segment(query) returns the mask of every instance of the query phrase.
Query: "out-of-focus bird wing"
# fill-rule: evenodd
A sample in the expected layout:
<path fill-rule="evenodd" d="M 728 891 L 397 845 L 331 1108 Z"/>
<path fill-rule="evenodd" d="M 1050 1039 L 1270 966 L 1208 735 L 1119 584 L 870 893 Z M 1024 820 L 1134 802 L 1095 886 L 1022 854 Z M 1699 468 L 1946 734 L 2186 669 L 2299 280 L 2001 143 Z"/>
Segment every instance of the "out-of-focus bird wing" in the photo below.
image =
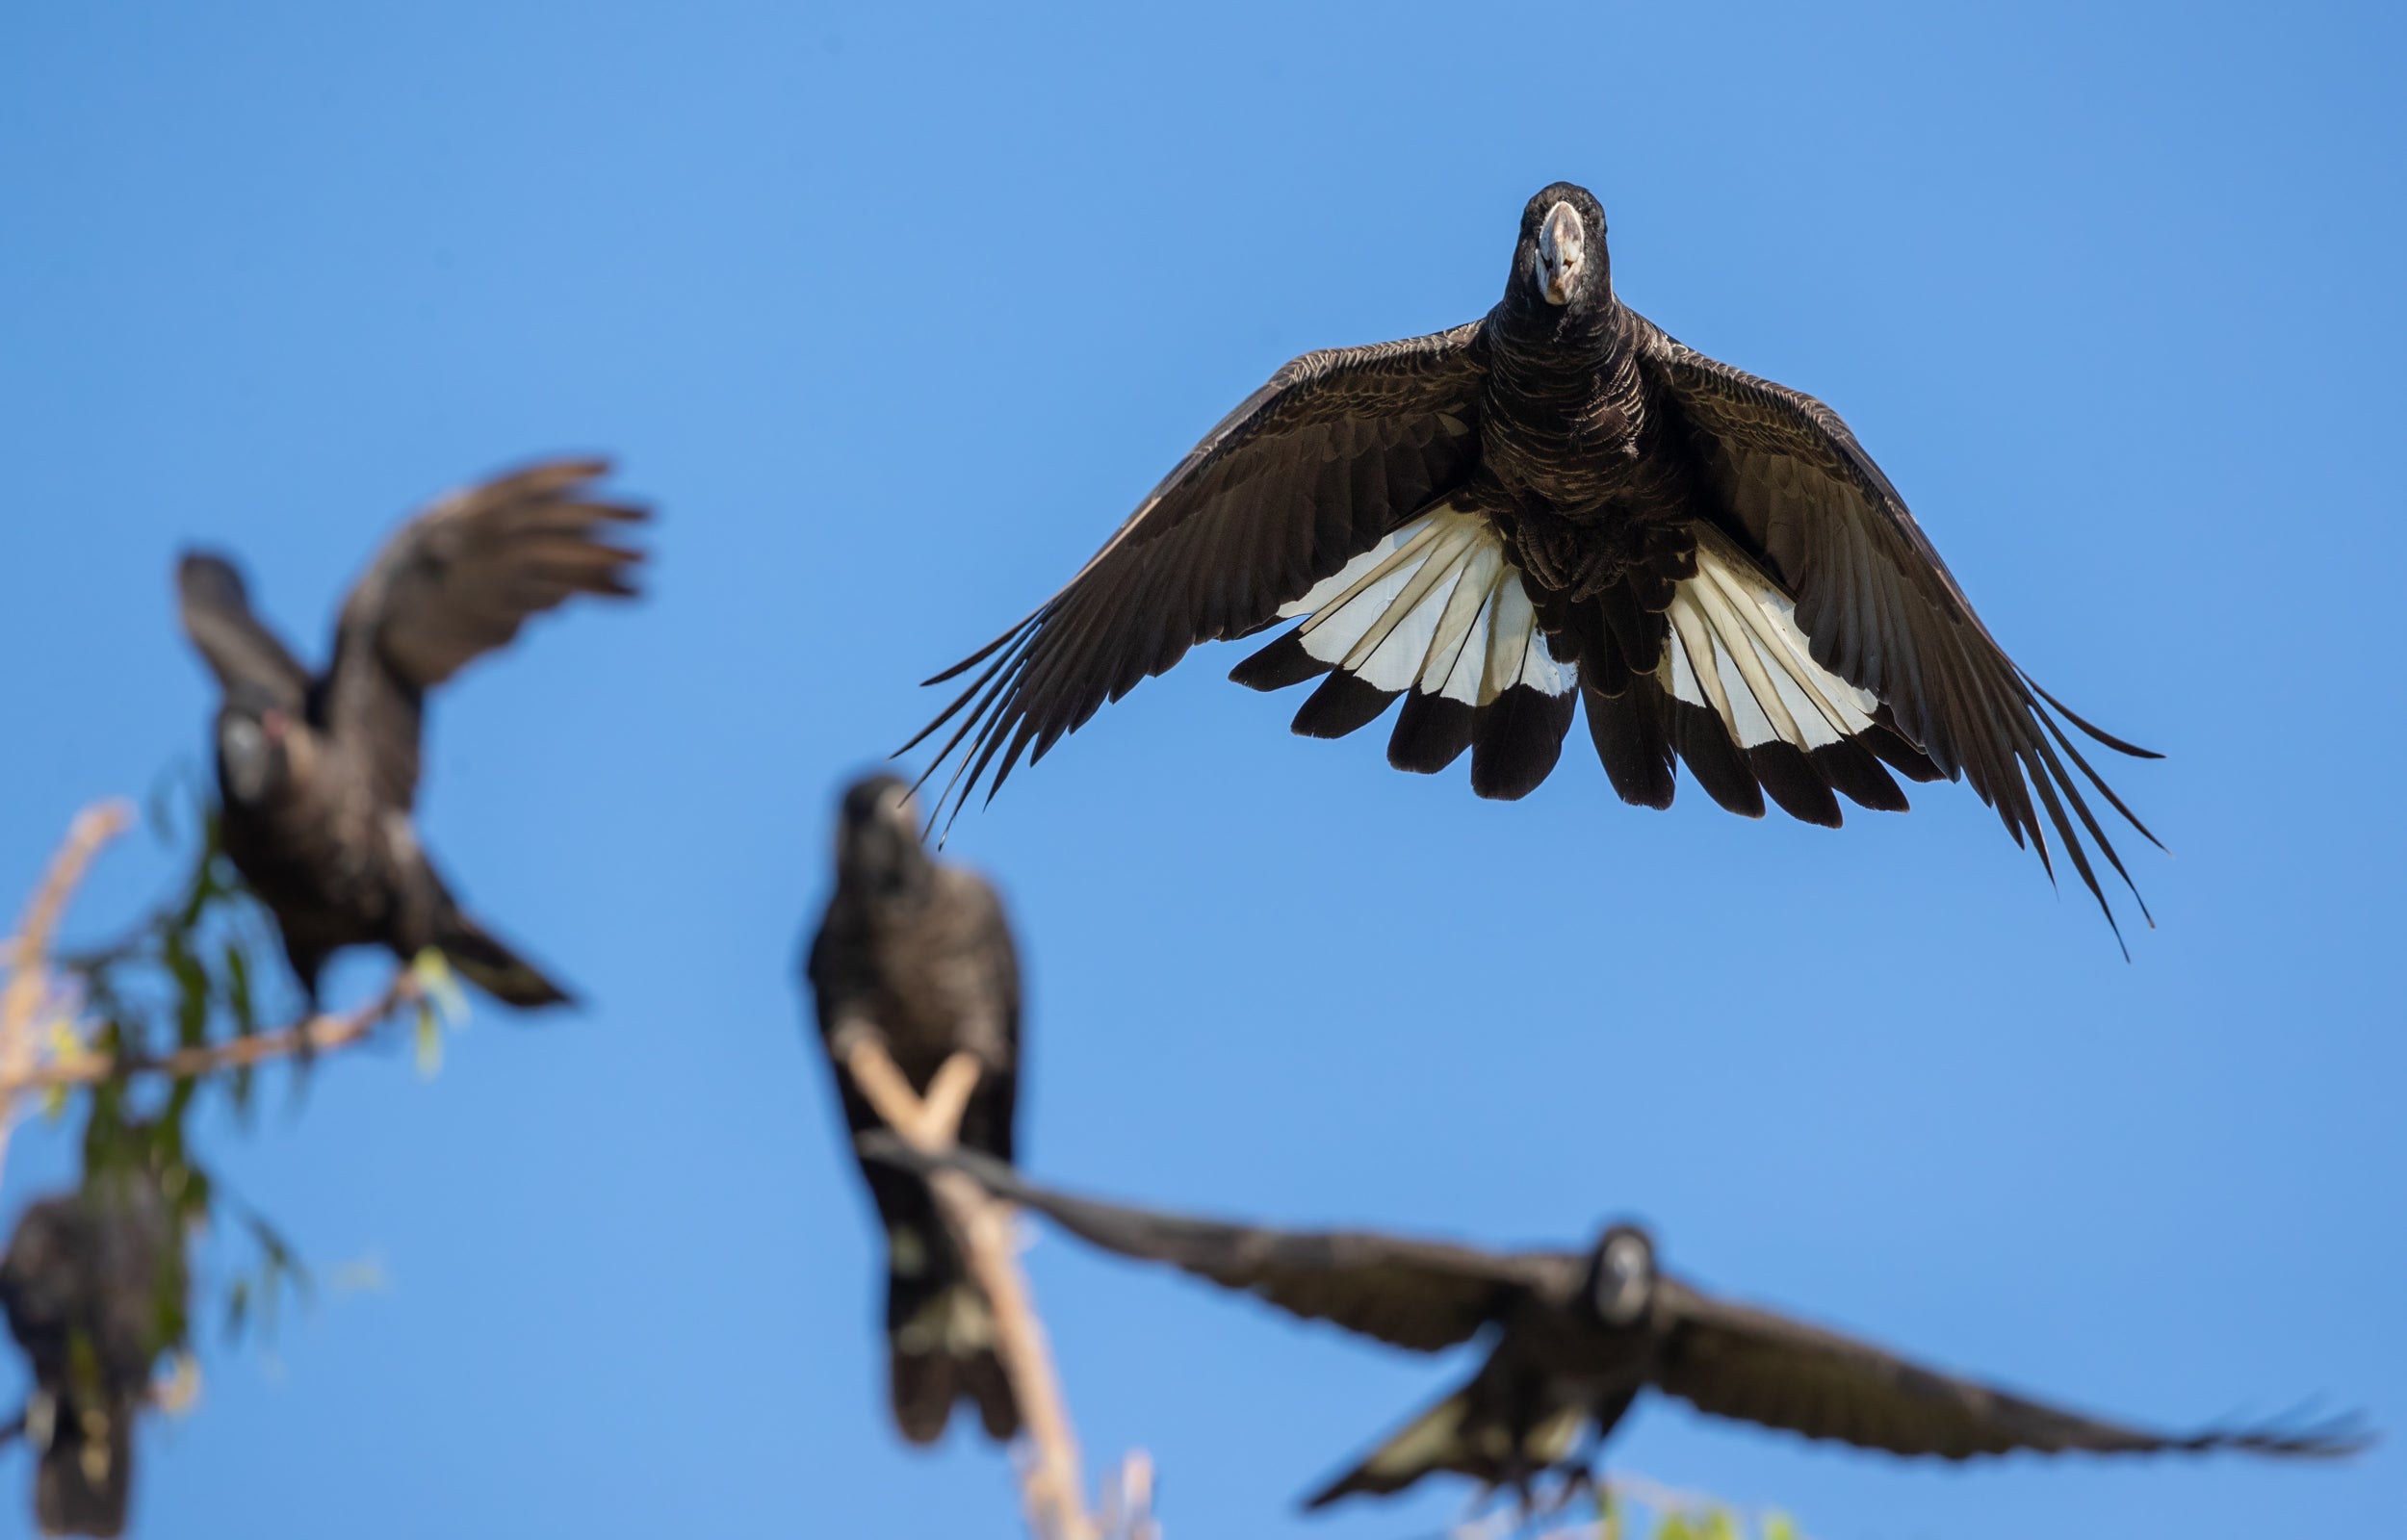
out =
<path fill-rule="evenodd" d="M 1016 945 L 1000 896 L 981 876 L 960 867 L 945 867 L 940 877 L 966 937 L 959 962 L 970 974 L 977 1010 L 967 1026 L 971 1040 L 958 1045 L 981 1053 L 986 1067 L 965 1110 L 957 1137 L 962 1144 L 1008 1163 L 1015 1159 L 1016 1091 L 1022 1072 L 1022 983 Z"/>
<path fill-rule="evenodd" d="M 642 509 L 601 499 L 589 484 L 608 471 L 607 460 L 550 461 L 445 497 L 410 521 L 386 545 L 343 606 L 324 712 L 339 752 L 363 757 L 379 806 L 408 808 L 418 786 L 422 695 L 478 656 L 510 642 L 530 616 L 555 607 L 579 593 L 626 598 L 640 552 L 610 543 L 606 534 L 648 516 Z"/>
<path fill-rule="evenodd" d="M 226 692 L 246 691 L 298 716 L 305 709 L 311 678 L 286 646 L 251 609 L 244 578 L 230 559 L 214 552 L 193 551 L 180 556 L 177 571 L 179 616 L 187 635 Z"/>
<path fill-rule="evenodd" d="M 1918 1365 L 1875 1346 L 1760 1309 L 1723 1302 L 1667 1279 L 1658 1283 L 1656 1310 L 1669 1317 L 1653 1382 L 1707 1413 L 1870 1449 L 1956 1460 L 2015 1450 L 2134 1453 L 2236 1449 L 2279 1455 L 2338 1455 L 2360 1446 L 2344 1426 L 2217 1428 L 2186 1433 L 2159 1432 L 2098 1420 Z"/>
<path fill-rule="evenodd" d="M 925 1169 L 940 1167 L 962 1170 L 998 1197 L 1039 1212 L 1088 1243 L 1130 1258 L 1169 1264 L 1231 1290 L 1250 1294 L 1299 1317 L 1327 1322 L 1402 1348 L 1433 1352 L 1466 1340 L 1530 1294 L 1561 1292 L 1581 1261 L 1549 1253 L 1502 1253 L 1358 1231 L 1286 1231 L 1239 1225 L 1081 1198 L 1037 1186 L 996 1161 L 959 1150 L 932 1161 L 889 1136 L 873 1136 L 863 1142 L 864 1153 Z"/>

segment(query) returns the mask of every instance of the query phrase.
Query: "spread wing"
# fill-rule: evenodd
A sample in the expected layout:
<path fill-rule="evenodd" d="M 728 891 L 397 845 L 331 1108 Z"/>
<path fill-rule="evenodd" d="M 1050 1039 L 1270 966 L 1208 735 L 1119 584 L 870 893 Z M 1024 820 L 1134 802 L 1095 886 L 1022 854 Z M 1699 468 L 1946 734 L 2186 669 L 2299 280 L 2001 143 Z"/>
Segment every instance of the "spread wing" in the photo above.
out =
<path fill-rule="evenodd" d="M 1660 1352 L 1654 1383 L 1710 1414 L 1904 1455 L 1933 1455 L 1954 1460 L 2017 1450 L 2133 1453 L 2237 1449 L 2271 1454 L 2324 1456 L 2351 1453 L 2364 1442 L 2343 1423 L 2302 1428 L 2219 1428 L 2183 1434 L 2160 1432 L 2101 1421 L 1925 1368 L 1868 1344 L 1757 1309 L 1716 1300 L 1666 1279 L 1657 1286 L 1657 1309 L 1674 1317 Z"/>
<path fill-rule="evenodd" d="M 631 570 L 643 557 L 606 539 L 617 527 L 648 517 L 642 509 L 599 500 L 589 483 L 608 473 L 607 460 L 567 460 L 538 465 L 449 496 L 414 518 L 390 540 L 349 596 L 340 617 L 325 696 L 325 720 L 340 750 L 364 757 L 378 804 L 404 809 L 412 805 L 419 775 L 419 740 L 423 694 L 479 655 L 510 643 L 526 620 L 581 593 L 616 597 L 632 596 Z"/>
<path fill-rule="evenodd" d="M 251 610 L 244 578 L 229 559 L 212 552 L 188 552 L 179 558 L 177 577 L 180 621 L 187 634 L 226 693 L 248 692 L 298 718 L 305 708 L 311 679 L 281 640 Z"/>
<path fill-rule="evenodd" d="M 1066 587 L 1002 637 L 928 682 L 942 682 L 985 663 L 967 687 L 906 749 L 960 717 L 937 762 L 962 751 L 955 778 L 964 803 L 991 765 L 990 798 L 1031 744 L 1036 759 L 1110 700 L 1172 666 L 1197 642 L 1249 634 L 1461 479 L 1477 460 L 1477 395 L 1486 371 L 1480 322 L 1444 332 L 1373 346 L 1308 352 L 1282 368 L 1199 443 Z"/>
<path fill-rule="evenodd" d="M 1690 349 L 1642 320 L 1642 356 L 1689 417 L 1700 456 L 1741 535 L 1766 557 L 1796 601 L 1795 618 L 1816 661 L 1886 705 L 1898 730 L 1951 778 L 1962 776 L 2000 815 L 2019 846 L 2028 838 L 2053 876 L 2047 828 L 2052 827 L 2079 877 L 2114 922 L 2077 824 L 2128 886 L 2130 878 L 2073 774 L 2075 769 L 2145 837 L 2154 837 L 2090 766 L 2051 714 L 2050 706 L 2099 742 L 2130 755 L 2156 757 L 2092 728 L 2028 679 L 1995 641 L 1894 488 L 1835 412 L 1809 396 L 1751 375 Z"/>
<path fill-rule="evenodd" d="M 1285 1231 L 1238 1225 L 1074 1197 L 1031 1184 L 1000 1163 L 959 1150 L 934 1161 L 915 1153 L 888 1135 L 863 1140 L 864 1154 L 922 1168 L 945 1167 L 965 1172 L 999 1198 L 1037 1211 L 1093 1245 L 1127 1257 L 1168 1264 L 1229 1289 L 1250 1294 L 1301 1318 L 1323 1321 L 1405 1348 L 1432 1352 L 1465 1341 L 1528 1295 L 1564 1293 L 1580 1262 L 1544 1253 L 1499 1253 L 1363 1232 Z"/>

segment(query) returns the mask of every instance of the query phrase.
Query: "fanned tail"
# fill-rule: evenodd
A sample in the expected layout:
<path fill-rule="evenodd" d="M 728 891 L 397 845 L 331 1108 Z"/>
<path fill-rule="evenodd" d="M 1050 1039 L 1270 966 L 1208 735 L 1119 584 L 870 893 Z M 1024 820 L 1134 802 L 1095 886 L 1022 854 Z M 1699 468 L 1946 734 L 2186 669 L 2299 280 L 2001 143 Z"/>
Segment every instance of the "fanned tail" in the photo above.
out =
<path fill-rule="evenodd" d="M 1582 1427 L 1592 1421 L 1591 1409 L 1578 1402 L 1553 1407 L 1517 1434 L 1504 1420 L 1480 1407 L 1476 1380 L 1435 1403 L 1379 1445 L 1359 1462 L 1304 1501 L 1307 1511 L 1322 1508 L 1353 1495 L 1385 1496 L 1404 1491 L 1434 1472 L 1449 1472 L 1474 1478 L 1488 1487 L 1520 1486 L 1526 1499 L 1530 1482 L 1571 1457 Z"/>
<path fill-rule="evenodd" d="M 1484 516 L 1443 502 L 1403 525 L 1278 613 L 1305 622 L 1249 657 L 1229 675 L 1237 682 L 1267 691 L 1327 676 L 1295 715 L 1293 731 L 1309 737 L 1343 737 L 1377 719 L 1401 697 L 1406 702 L 1388 740 L 1388 762 L 1396 768 L 1423 775 L 1441 771 L 1470 750 L 1473 790 L 1484 797 L 1512 801 L 1537 787 L 1554 768 L 1578 698 L 1579 668 L 1557 657 L 1540 625 L 1521 572 L 1507 559 L 1502 538 Z"/>

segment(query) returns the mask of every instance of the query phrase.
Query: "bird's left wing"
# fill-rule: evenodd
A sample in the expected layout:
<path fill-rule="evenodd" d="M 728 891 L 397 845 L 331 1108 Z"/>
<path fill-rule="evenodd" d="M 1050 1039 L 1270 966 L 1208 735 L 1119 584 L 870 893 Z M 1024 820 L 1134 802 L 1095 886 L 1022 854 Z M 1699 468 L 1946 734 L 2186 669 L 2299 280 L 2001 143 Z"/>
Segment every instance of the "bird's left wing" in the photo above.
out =
<path fill-rule="evenodd" d="M 589 483 L 608 472 L 607 460 L 566 460 L 536 465 L 446 497 L 411 520 L 389 541 L 345 603 L 326 685 L 325 715 L 339 750 L 365 757 L 378 804 L 404 809 L 412 805 L 418 779 L 422 694 L 480 654 L 511 642 L 527 619 L 580 593 L 632 596 L 631 571 L 642 555 L 604 538 L 615 526 L 643 520 L 644 510 L 600 499 Z"/>
<path fill-rule="evenodd" d="M 1477 400 L 1487 369 L 1480 321 L 1443 332 L 1377 346 L 1308 352 L 1286 365 L 1204 437 L 1065 587 L 1010 631 L 930 681 L 935 684 L 986 665 L 906 750 L 959 717 L 936 762 L 962 752 L 956 786 L 964 803 L 991 766 L 990 797 L 1026 750 L 1040 759 L 1054 742 L 1146 678 L 1166 671 L 1198 642 L 1248 635 L 1460 480 L 1477 460 Z"/>
<path fill-rule="evenodd" d="M 248 690 L 297 717 L 304 710 L 311 682 L 309 675 L 278 636 L 251 609 L 244 578 L 229 559 L 210 552 L 186 552 L 179 560 L 177 572 L 179 616 L 183 629 L 225 691 Z"/>
<path fill-rule="evenodd" d="M 1811 396 L 1746 372 L 1689 348 L 1641 319 L 1641 355 L 1696 430 L 1695 449 L 1735 526 L 1727 532 L 1752 547 L 1796 602 L 1794 616 L 1817 663 L 1879 700 L 1902 734 L 1947 775 L 1962 775 L 1998 812 L 2019 846 L 2028 838 L 2048 868 L 2051 829 L 2084 886 L 2114 923 L 2082 834 L 2126 882 L 2131 880 L 2082 789 L 2083 777 L 2145 837 L 2154 838 L 2094 770 L 2050 714 L 2050 706 L 2096 740 L 2126 754 L 2154 757 L 2089 726 L 2030 681 L 1988 631 L 1896 490 L 1834 411 Z"/>
<path fill-rule="evenodd" d="M 1575 1281 L 1579 1262 L 1550 1253 L 1511 1253 L 1354 1231 L 1289 1231 L 1240 1225 L 1099 1201 L 1041 1188 L 996 1161 L 959 1150 L 932 1161 L 889 1136 L 870 1135 L 860 1141 L 864 1155 L 922 1169 L 940 1167 L 962 1170 L 999 1198 L 1037 1211 L 1095 1245 L 1128 1257 L 1168 1264 L 1234 1291 L 1250 1294 L 1296 1316 L 1325 1321 L 1410 1350 L 1436 1351 L 1469 1339 L 1527 1294 L 1559 1292 Z"/>
<path fill-rule="evenodd" d="M 1770 1312 L 1715 1299 L 1667 1278 L 1658 1284 L 1656 1308 L 1671 1315 L 1654 1375 L 1659 1388 L 1711 1414 L 1869 1449 L 1957 1460 L 2016 1450 L 2135 1453 L 2239 1449 L 2269 1454 L 2325 1456 L 2353 1452 L 2361 1443 L 2343 1424 L 2303 1428 L 2230 1427 L 2171 1434 L 2105 1422 L 1928 1369 L 1868 1344 Z"/>

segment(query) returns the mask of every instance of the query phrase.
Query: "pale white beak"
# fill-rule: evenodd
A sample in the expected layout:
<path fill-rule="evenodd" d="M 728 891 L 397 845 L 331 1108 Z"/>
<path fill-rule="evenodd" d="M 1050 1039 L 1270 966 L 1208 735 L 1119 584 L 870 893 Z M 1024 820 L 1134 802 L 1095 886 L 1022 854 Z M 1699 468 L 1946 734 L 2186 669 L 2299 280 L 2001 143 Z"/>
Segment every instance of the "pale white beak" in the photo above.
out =
<path fill-rule="evenodd" d="M 1567 202 L 1559 201 L 1548 211 L 1541 223 L 1536 251 L 1537 278 L 1546 300 L 1559 306 L 1568 302 L 1574 282 L 1585 259 L 1586 231 L 1579 215 Z"/>

